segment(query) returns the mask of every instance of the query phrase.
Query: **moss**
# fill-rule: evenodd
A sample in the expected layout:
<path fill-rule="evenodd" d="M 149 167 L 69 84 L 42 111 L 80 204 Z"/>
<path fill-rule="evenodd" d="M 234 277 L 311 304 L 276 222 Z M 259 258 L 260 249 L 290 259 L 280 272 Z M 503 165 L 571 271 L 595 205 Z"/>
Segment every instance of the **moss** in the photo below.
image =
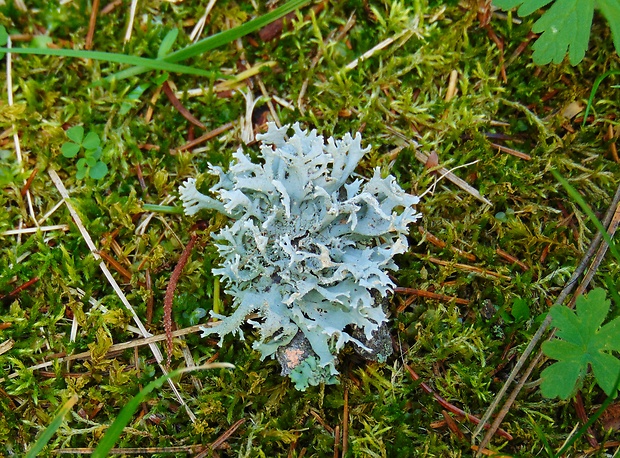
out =
<path fill-rule="evenodd" d="M 268 94 L 287 100 L 294 109 L 274 105 L 282 123 L 299 122 L 328 136 L 363 130 L 364 141 L 374 147 L 357 171 L 368 177 L 376 165 L 396 176 L 402 188 L 419 195 L 434 182 L 436 174 L 415 159 L 415 153 L 389 127 L 418 142 L 422 152 L 437 151 L 440 164 L 448 168 L 479 161 L 454 171 L 494 204 L 491 209 L 444 179 L 420 204 L 425 229 L 446 242 L 444 249 L 434 246 L 412 229 L 409 252 L 396 259 L 401 268 L 394 276 L 399 286 L 422 289 L 470 300 L 466 305 L 395 295 L 391 305 L 391 333 L 399 351 L 384 364 L 368 363 L 349 353 L 341 355 L 342 384 L 297 392 L 273 360 L 262 361 L 250 347 L 255 338 L 248 327 L 247 341 L 226 340 L 223 349 L 193 334 L 177 342 L 173 366 L 184 365 L 178 351 L 184 344 L 198 363 L 213 357 L 236 364 L 237 369 L 196 373 L 203 388 L 199 391 L 188 376 L 176 381 L 182 394 L 199 419 L 193 425 L 167 385 L 145 405 L 117 445 L 123 447 L 209 444 L 241 418 L 247 421 L 228 439 L 229 449 L 219 450 L 220 456 L 297 456 L 333 455 L 333 427 L 342 427 L 345 389 L 349 408 L 349 456 L 471 456 L 469 436 L 464 442 L 440 424 L 443 409 L 411 379 L 401 363 L 406 362 L 443 397 L 467 411 L 481 416 L 581 257 L 596 229 L 548 172 L 555 167 L 578 189 L 598 215 L 604 214 L 617 185 L 620 168 L 609 153 L 608 125 L 617 130 L 618 76 L 608 77 L 599 88 L 591 117 L 583 128 L 579 119 L 561 116 L 568 103 L 586 101 L 596 76 L 620 66 L 605 21 L 595 21 L 587 58 L 575 68 L 565 64 L 535 68 L 529 47 L 512 59 L 530 29 L 495 17 L 490 24 L 504 43 L 507 82 L 502 80 L 499 51 L 477 20 L 477 12 L 462 2 L 413 1 L 373 1 L 328 2 L 313 16 L 305 9 L 279 39 L 264 42 L 256 35 L 217 49 L 187 62 L 220 75 L 241 72 L 243 57 L 251 64 L 272 59 L 278 65 L 260 73 Z M 182 104 L 210 130 L 232 121 L 236 127 L 203 144 L 200 152 L 170 153 L 188 140 L 190 127 L 163 95 L 151 102 L 157 88 L 154 73 L 110 84 L 90 85 L 119 68 L 116 64 L 53 57 L 13 55 L 14 107 L 0 109 L 0 232 L 32 224 L 22 185 L 35 167 L 40 170 L 29 186 L 36 217 L 43 216 L 61 199 L 46 171 L 57 169 L 96 244 L 133 274 L 131 281 L 112 271 L 145 323 L 150 296 L 155 304 L 149 332 L 162 334 L 162 300 L 169 277 L 188 239 L 192 221 L 178 215 L 158 214 L 140 231 L 142 203 L 165 204 L 185 177 L 203 173 L 204 190 L 214 183 L 204 174 L 207 162 L 227 166 L 240 141 L 237 119 L 245 113 L 245 99 L 238 93 L 226 98 L 208 91 L 197 97 L 182 97 Z M 96 361 L 75 360 L 32 372 L 29 367 L 57 357 L 60 352 L 102 351 L 110 344 L 133 340 L 130 318 L 84 243 L 65 206 L 61 206 L 43 224 L 69 224 L 70 230 L 0 237 L 0 298 L 35 277 L 39 278 L 22 292 L 0 300 L 1 341 L 13 340 L 13 348 L 0 355 L 0 453 L 22 455 L 71 392 L 81 397 L 48 448 L 95 446 L 120 410 L 139 389 L 160 374 L 147 347 L 99 357 Z M 178 46 L 187 45 L 193 24 L 205 12 L 197 2 L 140 4 L 132 39 L 123 43 L 128 4 L 98 17 L 93 49 L 155 57 L 162 38 L 175 26 L 181 29 Z M 511 441 L 495 438 L 490 447 L 523 457 L 540 453 L 545 439 L 555 451 L 578 421 L 572 404 L 546 400 L 533 385 L 523 392 L 502 426 L 516 438 Z M 13 34 L 49 34 L 57 46 L 83 48 L 91 3 L 32 1 L 24 13 L 12 1 L 0 7 L 0 22 Z M 226 221 L 206 214 L 208 227 L 176 287 L 175 320 L 181 326 L 190 325 L 192 309 L 211 309 L 215 295 L 211 270 L 219 264 L 208 233 L 217 231 Z M 100 182 L 76 179 L 76 163 L 60 155 L 66 128 L 78 124 L 97 130 L 108 149 L 103 153 L 111 172 Z M 248 2 L 219 1 L 215 5 L 203 37 L 241 23 L 256 14 Z M 401 31 L 405 24 L 413 30 L 348 71 L 345 67 L 355 58 Z M 179 90 L 210 86 L 216 81 L 173 74 L 169 77 Z M 587 383 L 582 393 L 587 410 L 603 401 L 597 386 Z M 468 264 L 511 277 L 511 281 L 473 274 L 454 263 Z M 134 87 L 151 84 L 125 115 L 120 111 Z M 517 298 L 526 300 L 531 316 L 518 322 L 511 313 Z M 17 165 L 10 130 L 15 125 L 24 156 L 23 170 Z M 529 162 L 500 151 L 490 143 L 499 143 L 532 156 Z M 457 95 L 445 101 L 450 71 L 458 70 Z M 600 270 L 612 278 L 620 277 L 618 263 L 605 260 Z M 498 247 L 524 262 L 528 272 L 498 256 Z M 73 316 L 79 317 L 75 341 L 70 340 Z M 590 447 L 583 437 L 575 445 L 575 454 Z M 350 31 L 338 36 L 352 14 L 355 21 Z M 476 256 L 468 261 L 452 247 Z M 472 425 L 458 424 L 467 437 Z M 6 80 L 2 78 L 0 92 L 6 95 Z M 135 169 L 140 166 L 144 188 Z M 302 105 L 296 102 L 304 86 Z"/>

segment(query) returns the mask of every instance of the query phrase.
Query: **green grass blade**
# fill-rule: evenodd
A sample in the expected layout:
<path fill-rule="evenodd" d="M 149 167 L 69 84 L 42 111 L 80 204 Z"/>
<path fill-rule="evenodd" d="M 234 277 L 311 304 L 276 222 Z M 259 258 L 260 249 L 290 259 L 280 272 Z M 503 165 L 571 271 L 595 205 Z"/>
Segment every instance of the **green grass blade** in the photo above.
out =
<path fill-rule="evenodd" d="M 152 70 L 160 70 L 175 73 L 182 73 L 208 77 L 211 76 L 211 72 L 204 70 L 188 66 L 173 63 L 164 60 L 152 59 L 115 53 L 96 51 L 77 50 L 65 49 L 31 48 L 12 48 L 0 47 L 0 53 L 27 54 L 46 55 L 77 58 L 91 59 L 131 65 L 136 66 L 140 66 L 146 70 L 143 71 Z"/>
<path fill-rule="evenodd" d="M 43 432 L 32 448 L 27 452 L 26 458 L 36 458 L 50 440 L 62 423 L 64 417 L 72 408 L 78 400 L 78 395 L 74 394 L 60 409 L 48 427 Z"/>
<path fill-rule="evenodd" d="M 307 0 L 290 0 L 290 1 L 268 13 L 254 19 L 240 26 L 219 33 L 206 38 L 175 52 L 168 54 L 165 59 L 171 62 L 178 62 L 204 53 L 217 47 L 224 45 L 261 28 L 310 2 Z"/>
<path fill-rule="evenodd" d="M 554 456 L 554 458 L 559 458 L 565 455 L 575 442 L 582 436 L 587 433 L 588 428 L 592 426 L 605 411 L 607 408 L 614 400 L 617 396 L 618 392 L 617 391 L 620 386 L 620 374 L 618 374 L 611 395 L 607 396 L 607 397 L 596 412 L 590 416 L 589 420 L 573 435 L 570 438 L 558 452 Z"/>
<path fill-rule="evenodd" d="M 142 207 L 144 211 L 171 214 L 183 214 L 184 212 L 183 207 L 167 206 L 163 205 L 149 204 L 143 204 Z"/>
<path fill-rule="evenodd" d="M 620 262 L 620 253 L 617 247 L 605 228 L 595 215 L 594 213 L 576 189 L 572 187 L 568 181 L 556 170 L 552 169 L 551 172 L 558 181 L 566 190 L 576 203 L 577 202 L 584 212 L 590 218 L 602 235 L 605 240 L 609 245 L 609 249 L 618 262 Z"/>
<path fill-rule="evenodd" d="M 310 0 L 290 0 L 290 1 L 270 12 L 234 28 L 219 33 L 206 38 L 175 52 L 166 55 L 162 60 L 170 62 L 176 62 L 200 55 L 206 52 L 231 42 L 261 28 L 295 10 L 305 5 Z M 106 80 L 119 80 L 140 74 L 148 70 L 143 66 L 138 66 L 117 73 L 106 78 Z"/>
<path fill-rule="evenodd" d="M 620 74 L 620 70 L 611 70 L 606 72 L 601 75 L 596 79 L 590 94 L 586 108 L 583 117 L 582 126 L 585 126 L 588 114 L 592 106 L 595 95 L 598 88 L 604 79 L 611 75 L 616 74 Z"/>
<path fill-rule="evenodd" d="M 148 395 L 154 390 L 159 388 L 169 379 L 185 373 L 197 370 L 216 368 L 234 368 L 234 365 L 227 363 L 212 363 L 199 366 L 180 369 L 171 372 L 158 378 L 150 383 L 144 388 L 125 405 L 115 420 L 110 426 L 91 456 L 93 458 L 103 458 L 107 456 L 117 441 L 126 425 L 130 422 L 135 412 Z"/>

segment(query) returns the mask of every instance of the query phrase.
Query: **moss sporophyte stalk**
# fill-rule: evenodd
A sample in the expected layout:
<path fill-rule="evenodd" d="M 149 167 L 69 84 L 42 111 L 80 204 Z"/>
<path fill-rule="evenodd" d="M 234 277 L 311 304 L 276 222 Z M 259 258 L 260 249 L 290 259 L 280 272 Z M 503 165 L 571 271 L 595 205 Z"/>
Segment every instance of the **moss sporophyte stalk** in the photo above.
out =
<path fill-rule="evenodd" d="M 361 134 L 346 134 L 342 139 L 324 138 L 314 131 L 302 130 L 298 124 L 279 128 L 271 122 L 266 134 L 256 136 L 262 143 L 257 164 L 240 149 L 233 155 L 234 161 L 227 173 L 219 167 L 210 166 L 210 172 L 219 177 L 219 182 L 210 189 L 216 199 L 197 192 L 195 179 L 189 177 L 179 189 L 186 215 L 193 215 L 202 209 L 214 209 L 230 217 L 231 223 L 213 236 L 221 258 L 221 266 L 212 272 L 222 278 L 227 292 L 233 299 L 234 312 L 228 316 L 210 313 L 221 320 L 213 327 L 203 329 L 203 336 L 213 333 L 220 335 L 220 344 L 227 333 L 244 337 L 241 328 L 249 314 L 255 313 L 259 318 L 247 321 L 261 333 L 253 345 L 263 357 L 276 357 L 282 366 L 282 375 L 289 375 L 299 390 L 321 383 L 337 383 L 336 355 L 348 341 L 364 357 L 383 361 L 391 352 L 386 314 L 381 302 L 395 287 L 386 271 L 398 269 L 392 257 L 407 250 L 408 226 L 421 216 L 414 208 L 420 198 L 406 193 L 392 176 L 382 178 L 378 167 L 370 179 L 352 178 L 355 168 L 369 148 L 361 148 Z M 292 128 L 293 136 L 286 135 Z"/>

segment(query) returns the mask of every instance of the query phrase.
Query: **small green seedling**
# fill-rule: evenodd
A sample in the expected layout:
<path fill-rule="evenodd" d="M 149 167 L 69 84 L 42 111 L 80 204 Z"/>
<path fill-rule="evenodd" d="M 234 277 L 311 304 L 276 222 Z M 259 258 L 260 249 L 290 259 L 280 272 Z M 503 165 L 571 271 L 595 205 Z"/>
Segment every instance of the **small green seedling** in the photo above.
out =
<path fill-rule="evenodd" d="M 108 166 L 101 160 L 102 150 L 100 139 L 96 133 L 91 131 L 84 135 L 84 128 L 81 126 L 74 126 L 66 131 L 67 136 L 71 141 L 65 142 L 61 147 L 61 151 L 64 157 L 71 158 L 76 157 L 83 148 L 85 156 L 77 160 L 77 168 L 76 179 L 82 179 L 87 176 L 99 180 L 103 178 L 108 172 Z"/>
<path fill-rule="evenodd" d="M 493 0 L 494 5 L 504 10 L 508 10 L 519 6 L 518 12 L 519 16 L 526 16 L 547 5 L 553 1 L 553 5 L 532 25 L 532 32 L 542 34 L 533 45 L 533 60 L 538 65 L 544 65 L 551 62 L 558 64 L 562 62 L 567 52 L 572 65 L 578 65 L 584 58 L 588 45 L 594 10 L 595 6 L 606 17 L 610 25 L 616 50 L 620 51 L 620 2 L 616 0 Z"/>
<path fill-rule="evenodd" d="M 553 324 L 557 329 L 556 334 L 558 338 L 546 342 L 541 346 L 545 355 L 557 361 L 541 373 L 541 389 L 543 396 L 551 398 L 556 396 L 566 400 L 573 395 L 582 382 L 590 366 L 597 383 L 609 397 L 615 394 L 615 384 L 620 372 L 620 360 L 608 352 L 613 351 L 620 351 L 620 317 L 602 325 L 610 309 L 610 303 L 603 288 L 596 288 L 588 294 L 578 297 L 574 311 L 564 306 L 555 306 L 550 309 Z"/>

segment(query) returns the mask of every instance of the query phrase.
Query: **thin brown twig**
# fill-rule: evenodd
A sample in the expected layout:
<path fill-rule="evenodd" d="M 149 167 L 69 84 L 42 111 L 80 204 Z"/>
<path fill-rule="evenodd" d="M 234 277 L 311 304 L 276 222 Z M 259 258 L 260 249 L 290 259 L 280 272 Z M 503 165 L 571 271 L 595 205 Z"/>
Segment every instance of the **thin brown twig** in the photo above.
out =
<path fill-rule="evenodd" d="M 8 298 L 12 298 L 38 281 L 39 281 L 39 277 L 34 277 L 16 288 L 10 292 L 4 295 L 0 296 L 0 301 Z"/>
<path fill-rule="evenodd" d="M 448 245 L 444 241 L 434 235 L 421 226 L 418 227 L 419 231 L 425 238 L 428 241 L 432 244 L 440 248 L 444 248 Z M 476 261 L 476 256 L 470 253 L 468 253 L 453 246 L 449 246 L 450 250 L 467 259 L 472 262 Z"/>
<path fill-rule="evenodd" d="M 232 128 L 234 123 L 227 123 L 209 132 L 177 148 L 173 151 L 171 153 L 184 151 L 195 147 L 196 146 L 207 141 L 216 136 Z"/>
<path fill-rule="evenodd" d="M 223 433 L 214 441 L 209 446 L 212 450 L 215 449 L 220 448 L 222 444 L 228 440 L 232 435 L 245 421 L 243 418 L 238 420 L 229 428 Z"/>
<path fill-rule="evenodd" d="M 89 26 L 85 42 L 85 46 L 84 46 L 86 50 L 90 50 L 92 47 L 96 23 L 96 20 L 100 4 L 100 0 L 93 0 L 90 18 L 89 21 Z"/>
<path fill-rule="evenodd" d="M 517 264 L 522 270 L 527 271 L 529 270 L 529 267 L 524 263 L 515 257 L 511 255 L 505 251 L 499 248 L 496 248 L 496 253 L 501 257 L 509 262 Z"/>
<path fill-rule="evenodd" d="M 209 448 L 202 445 L 189 445 L 185 446 L 155 447 L 118 448 L 113 448 L 107 453 L 111 455 L 130 454 L 145 454 L 174 453 L 197 453 Z M 83 448 L 63 448 L 54 450 L 54 453 L 59 454 L 77 454 L 92 455 L 95 449 L 93 448 L 81 447 Z"/>
<path fill-rule="evenodd" d="M 512 384 L 521 369 L 551 323 L 551 318 L 549 314 L 540 326 L 514 367 L 511 373 L 492 403 L 484 414 L 482 421 L 487 422 Z M 601 260 L 607 248 L 606 242 L 601 246 L 604 237 L 598 231 L 584 256 L 566 285 L 557 298 L 553 305 L 562 305 L 576 285 L 577 280 L 586 270 L 591 259 L 595 256 Z M 494 429 L 498 428 L 536 365 L 542 356 L 542 351 L 540 349 L 513 390 L 495 419 L 491 428 L 479 444 L 480 449 L 484 449 L 491 439 Z M 618 187 L 603 221 L 603 225 L 612 229 L 612 222 L 620 219 L 620 185 Z M 588 275 L 593 275 L 599 265 L 592 261 Z M 472 435 L 472 444 L 483 429 L 479 426 Z"/>
<path fill-rule="evenodd" d="M 38 168 L 34 168 L 21 190 L 20 193 L 21 196 L 24 197 L 28 191 L 32 183 L 38 172 Z"/>
<path fill-rule="evenodd" d="M 482 423 L 477 417 L 467 413 L 461 409 L 448 402 L 434 391 L 430 386 L 423 382 L 421 382 L 420 387 L 428 394 L 432 395 L 439 404 L 450 412 L 451 412 L 486 429 L 490 429 L 490 425 L 486 423 Z M 408 365 L 404 363 L 404 366 L 414 380 L 419 381 L 420 379 L 419 375 Z M 509 440 L 513 439 L 512 435 L 502 429 L 498 429 L 496 433 Z"/>
<path fill-rule="evenodd" d="M 579 391 L 575 394 L 574 404 L 576 413 L 578 417 L 582 424 L 586 424 L 588 422 L 588 418 L 583 401 L 583 399 Z M 591 447 L 596 448 L 600 446 L 600 445 L 593 431 L 592 427 L 588 427 L 585 437 Z"/>
<path fill-rule="evenodd" d="M 531 156 L 528 154 L 496 143 L 490 142 L 491 146 L 492 146 L 502 152 L 504 152 L 527 161 L 531 160 Z"/>
<path fill-rule="evenodd" d="M 168 336 L 161 334 L 145 338 L 141 338 L 126 342 L 112 345 L 103 357 L 107 358 L 114 354 L 117 354 L 125 350 L 147 345 L 166 340 Z M 68 362 L 76 360 L 87 360 L 91 358 L 91 352 L 88 351 L 66 356 L 66 352 L 58 354 L 51 360 L 28 367 L 29 371 L 37 370 L 52 366 L 56 362 Z M 192 326 L 171 332 L 173 337 L 179 337 L 194 333 L 201 332 L 204 327 L 214 326 L 217 322 L 209 322 L 205 324 Z M 7 379 L 15 378 L 20 374 L 16 372 L 9 375 Z M 215 361 L 219 355 L 216 353 L 215 357 L 210 358 L 209 363 Z M 0 382 L 6 381 L 3 377 Z"/>
<path fill-rule="evenodd" d="M 443 176 L 457 186 L 485 204 L 492 206 L 491 202 L 483 196 L 481 195 L 479 191 L 457 176 L 452 172 L 443 167 L 435 171 Z M 386 126 L 386 129 L 407 143 L 407 145 L 413 148 L 416 159 L 425 165 L 430 155 L 420 150 L 419 146 L 416 142 L 390 126 Z"/>
<path fill-rule="evenodd" d="M 340 447 L 339 448 L 340 442 L 340 426 L 336 425 L 334 429 L 334 443 L 333 456 L 334 458 L 338 458 L 339 454 L 338 452 Z"/>
<path fill-rule="evenodd" d="M 507 280 L 511 280 L 511 277 L 481 268 L 460 263 L 455 263 L 438 259 L 433 257 L 430 257 L 427 259 L 431 262 L 444 266 L 449 266 L 458 269 L 471 272 L 477 274 L 481 276 L 489 276 L 494 278 Z"/>
<path fill-rule="evenodd" d="M 196 126 L 202 129 L 206 130 L 206 126 L 200 121 L 192 115 L 190 111 L 186 108 L 176 96 L 173 90 L 172 90 L 168 81 L 165 81 L 162 86 L 163 91 L 175 109 L 187 120 Z"/>
<path fill-rule="evenodd" d="M 435 293 L 428 291 L 405 287 L 397 287 L 393 289 L 397 293 L 413 295 L 441 301 L 449 302 L 453 301 L 457 304 L 462 305 L 466 305 L 471 304 L 469 300 L 451 296 Z"/>

